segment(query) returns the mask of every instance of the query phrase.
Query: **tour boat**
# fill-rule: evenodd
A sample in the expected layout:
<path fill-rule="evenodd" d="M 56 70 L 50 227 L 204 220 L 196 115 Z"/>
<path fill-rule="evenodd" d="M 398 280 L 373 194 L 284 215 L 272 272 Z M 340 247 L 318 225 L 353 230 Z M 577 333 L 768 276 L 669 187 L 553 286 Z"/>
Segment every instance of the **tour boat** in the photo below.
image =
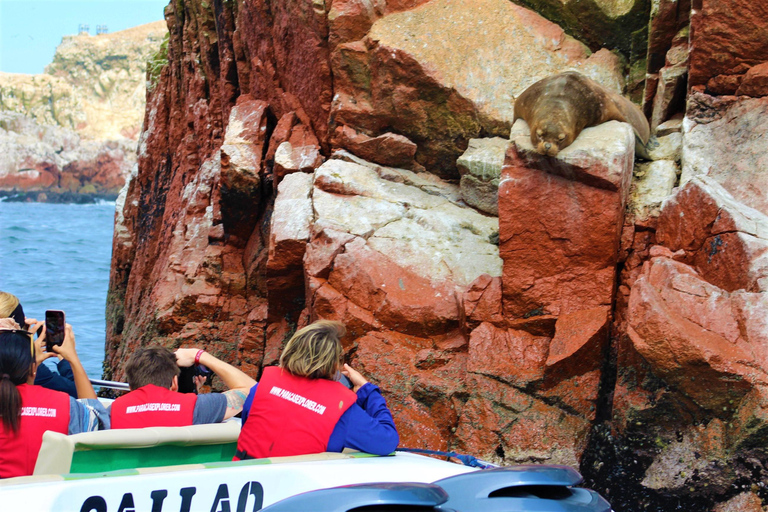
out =
<path fill-rule="evenodd" d="M 53 432 L 45 432 L 34 475 L 0 480 L 0 502 L 2 510 L 39 510 L 87 512 L 187 512 L 191 511 L 238 512 L 265 510 L 273 512 L 300 511 L 345 511 L 367 505 L 388 504 L 389 509 L 451 511 L 474 510 L 608 512 L 611 507 L 596 492 L 577 487 L 582 477 L 572 468 L 560 466 L 521 466 L 491 469 L 480 469 L 414 453 L 400 452 L 387 456 L 376 456 L 359 452 L 318 454 L 279 458 L 232 461 L 240 426 L 239 421 L 229 421 L 221 424 L 98 431 L 68 436 Z"/>

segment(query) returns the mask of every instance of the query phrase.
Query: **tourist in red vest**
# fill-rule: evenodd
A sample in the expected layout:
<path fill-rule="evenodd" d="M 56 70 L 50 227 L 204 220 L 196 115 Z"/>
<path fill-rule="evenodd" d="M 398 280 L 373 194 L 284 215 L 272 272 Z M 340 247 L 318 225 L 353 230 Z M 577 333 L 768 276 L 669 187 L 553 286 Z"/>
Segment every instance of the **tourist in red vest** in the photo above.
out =
<path fill-rule="evenodd" d="M 107 412 L 98 400 L 92 386 L 75 350 L 75 339 L 70 324 L 66 325 L 64 343 L 53 348 L 56 353 L 45 353 L 32 340 L 32 333 L 21 329 L 16 322 L 10 319 L 1 319 L 0 324 L 0 425 L 0 478 L 32 475 L 44 432 L 49 430 L 66 434 L 72 434 L 109 427 L 109 419 Z M 78 396 L 82 400 L 78 401 L 63 392 L 51 390 L 33 384 L 38 365 L 45 359 L 59 354 L 71 364 Z M 38 344 L 44 344 L 45 336 L 44 330 L 38 339 Z M 43 324 L 36 324 L 31 327 L 32 332 Z"/>
<path fill-rule="evenodd" d="M 370 383 L 358 372 L 341 362 L 342 350 L 340 339 L 345 333 L 344 326 L 338 322 L 318 321 L 298 331 L 287 343 L 281 355 L 279 367 L 266 367 L 258 384 L 252 388 L 245 404 L 242 416 L 243 425 L 238 441 L 235 460 L 308 454 L 329 451 L 339 452 L 347 448 L 383 455 L 393 452 L 399 443 L 399 437 L 391 414 L 378 388 Z M 337 381 L 340 372 L 351 381 L 352 391 Z"/>
<path fill-rule="evenodd" d="M 144 347 L 134 352 L 126 364 L 125 371 L 131 391 L 115 400 L 110 408 L 112 429 L 164 426 L 187 426 L 195 424 L 218 423 L 230 418 L 240 412 L 250 387 L 256 384 L 254 380 L 238 369 L 220 360 L 201 349 L 179 349 L 174 353 L 164 347 Z M 194 394 L 178 392 L 180 367 L 189 367 L 195 364 L 203 365 L 218 375 L 229 389 L 223 393 Z"/>
<path fill-rule="evenodd" d="M 77 391 L 69 362 L 60 357 L 60 360 L 54 362 L 55 371 L 53 371 L 45 364 L 38 365 L 35 384 L 51 389 L 68 393 L 71 397 L 78 398 Z M 14 295 L 7 292 L 0 291 L 0 318 L 11 318 L 15 320 L 21 328 L 37 323 L 35 319 L 25 317 L 23 308 L 18 298 Z"/>

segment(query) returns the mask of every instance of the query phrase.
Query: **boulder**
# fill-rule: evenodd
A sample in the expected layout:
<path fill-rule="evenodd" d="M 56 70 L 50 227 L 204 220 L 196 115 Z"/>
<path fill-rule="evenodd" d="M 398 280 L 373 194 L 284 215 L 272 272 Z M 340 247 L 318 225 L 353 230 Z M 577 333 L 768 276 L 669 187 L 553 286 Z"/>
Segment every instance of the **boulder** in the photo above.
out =
<path fill-rule="evenodd" d="M 738 95 L 742 95 L 756 97 L 768 96 L 768 61 L 752 67 L 747 71 L 736 93 Z"/>
<path fill-rule="evenodd" d="M 768 140 L 753 135 L 768 130 L 768 98 L 754 98 L 714 97 L 695 91 L 691 94 L 689 109 L 684 123 L 681 184 L 687 183 L 693 176 L 705 175 L 715 179 L 739 201 L 764 213 L 768 213 L 768 200 L 763 192 L 767 185 L 765 173 L 759 171 L 768 165 Z"/>
<path fill-rule="evenodd" d="M 498 216 L 498 185 L 505 154 L 509 141 L 499 137 L 482 139 L 470 139 L 467 150 L 457 159 L 457 166 L 461 176 L 460 185 L 462 199 L 468 204 L 486 213 Z"/>
<path fill-rule="evenodd" d="M 271 123 L 269 107 L 267 103 L 255 100 L 248 95 L 241 95 L 231 110 L 223 143 L 220 150 L 221 170 L 221 211 L 224 230 L 229 234 L 237 236 L 243 241 L 247 240 L 254 228 L 258 214 L 262 191 L 262 159 Z"/>
<path fill-rule="evenodd" d="M 768 35 L 762 27 L 767 14 L 765 5 L 747 0 L 692 0 L 691 21 L 689 86 L 707 85 L 710 79 L 722 76 L 729 76 L 741 77 L 750 67 L 768 60 Z M 721 94 L 726 91 L 712 91 Z"/>
<path fill-rule="evenodd" d="M 500 275 L 501 261 L 498 256 L 498 248 L 491 242 L 498 229 L 497 219 L 485 216 L 461 204 L 457 187 L 426 173 L 414 173 L 406 170 L 374 166 L 359 160 L 349 161 L 334 159 L 327 162 L 316 171 L 313 197 L 316 230 L 330 228 L 363 237 L 370 248 L 384 255 L 395 263 L 430 281 L 451 281 L 465 288 L 481 274 Z"/>
<path fill-rule="evenodd" d="M 682 133 L 683 121 L 684 117 L 683 112 L 675 115 L 670 119 L 659 125 L 656 130 L 656 136 L 660 138 L 665 137 L 673 133 Z"/>
<path fill-rule="evenodd" d="M 706 280 L 728 292 L 743 290 L 754 292 L 765 292 L 768 282 L 768 216 L 737 201 L 712 178 L 703 176 L 693 178 L 667 201 L 659 218 L 656 240 L 673 251 L 684 251 L 685 261 L 694 266 Z"/>
<path fill-rule="evenodd" d="M 503 283 L 504 315 L 514 318 L 551 314 L 556 316 L 584 309 L 610 305 L 612 301 L 620 236 L 632 172 L 635 138 L 630 125 L 614 121 L 584 130 L 571 146 L 564 149 L 555 158 L 543 156 L 533 151 L 527 125 L 520 119 L 513 129 L 499 187 L 500 242 L 499 251 L 504 262 Z"/>
<path fill-rule="evenodd" d="M 376 137 L 370 137 L 347 126 L 339 126 L 334 135 L 334 143 L 345 148 L 355 155 L 365 160 L 387 166 L 402 168 L 418 171 L 423 169 L 414 159 L 418 146 L 406 138 L 406 137 L 388 132 Z"/>
<path fill-rule="evenodd" d="M 657 83 L 650 108 L 646 107 L 646 111 L 650 110 L 650 126 L 652 132 L 656 131 L 659 125 L 670 118 L 675 114 L 685 111 L 685 104 L 687 89 L 688 63 L 688 49 L 689 31 L 687 26 L 678 33 L 672 41 L 671 46 L 667 52 L 664 66 L 659 69 L 656 80 L 647 83 Z M 646 96 L 651 93 L 646 92 Z"/>
<path fill-rule="evenodd" d="M 690 8 L 691 0 L 657 0 L 651 3 L 650 21 L 648 35 L 647 66 L 647 73 L 652 75 L 658 73 L 666 64 L 669 50 L 673 45 L 674 40 L 681 30 L 688 27 L 690 18 Z M 646 98 L 648 90 L 646 85 Z"/>
<path fill-rule="evenodd" d="M 762 501 L 756 493 L 752 492 L 744 492 L 732 498 L 726 502 L 717 505 L 713 510 L 713 512 L 765 512 L 765 507 L 762 506 Z"/>
<path fill-rule="evenodd" d="M 670 124 L 665 123 L 658 126 L 668 133 L 659 134 L 657 129 L 657 134 L 650 137 L 646 149 L 648 158 L 653 161 L 666 160 L 676 162 L 680 162 L 682 149 L 683 138 L 679 129 L 676 131 L 668 131 Z"/>
<path fill-rule="evenodd" d="M 278 185 L 286 175 L 297 172 L 307 173 L 312 171 L 323 163 L 323 158 L 319 151 L 319 147 L 314 145 L 294 147 L 289 141 L 285 141 L 278 146 L 274 156 L 274 175 L 275 181 Z"/>
<path fill-rule="evenodd" d="M 573 68 L 579 70 L 614 90 L 620 91 L 623 84 L 617 57 L 607 52 L 598 52 L 590 57 L 588 48 L 565 34 L 562 29 L 533 12 L 505 0 L 473 0 L 466 2 L 435 0 L 406 11 L 389 14 L 378 19 L 363 39 L 337 45 L 332 56 L 335 94 L 331 112 L 333 124 L 346 126 L 373 137 L 392 132 L 402 135 L 417 145 L 416 161 L 440 177 L 457 178 L 456 159 L 466 150 L 469 139 L 478 137 L 482 133 L 506 137 L 512 124 L 514 98 L 534 82 L 551 74 Z"/>
<path fill-rule="evenodd" d="M 726 460 L 728 455 L 726 426 L 722 420 L 714 419 L 705 425 L 691 426 L 679 435 L 678 439 L 665 446 L 646 471 L 642 483 L 645 487 L 667 493 L 677 493 L 699 487 L 701 482 L 709 482 L 714 473 L 719 473 L 718 465 L 721 461 Z"/>
<path fill-rule="evenodd" d="M 601 369 L 604 352 L 608 342 L 609 308 L 604 307 L 581 310 L 572 313 L 563 315 L 558 318 L 555 325 L 555 334 L 549 345 L 547 359 L 545 363 L 546 375 L 550 381 L 560 382 L 575 377 L 587 374 Z M 588 394 L 594 399 L 597 395 L 596 381 L 591 389 L 581 391 Z M 592 407 L 591 412 L 593 416 L 595 408 Z"/>
<path fill-rule="evenodd" d="M 331 159 L 315 171 L 312 201 L 315 216 L 312 229 L 315 234 L 308 250 L 306 267 L 312 277 L 328 278 L 327 285 L 321 285 L 317 291 L 328 305 L 335 303 L 345 311 L 350 309 L 336 300 L 329 300 L 329 286 L 363 311 L 374 321 L 396 331 L 417 335 L 444 331 L 457 325 L 459 314 L 456 289 L 466 289 L 480 274 L 499 275 L 502 267 L 497 248 L 490 240 L 497 230 L 496 219 L 483 216 L 459 203 L 457 187 L 442 182 L 430 174 L 416 174 L 405 170 L 375 166 L 347 156 L 347 160 Z"/>
<path fill-rule="evenodd" d="M 759 294 L 738 295 L 733 296 L 704 280 L 691 267 L 664 257 L 656 257 L 646 264 L 641 275 L 632 287 L 628 311 L 628 332 L 635 349 L 650 365 L 655 374 L 684 394 L 711 414 L 730 415 L 748 390 L 768 376 L 768 353 L 760 341 L 763 335 L 749 336 L 749 326 L 761 322 L 767 312 L 768 302 Z"/>
<path fill-rule="evenodd" d="M 268 293 L 270 318 L 277 319 L 289 314 L 294 318 L 303 309 L 304 289 L 304 276 L 302 264 L 309 239 L 313 213 L 311 196 L 313 178 L 311 174 L 298 172 L 287 176 L 279 185 L 271 221 L 266 270 L 266 282 Z"/>
<path fill-rule="evenodd" d="M 647 220 L 652 217 L 658 217 L 661 210 L 662 203 L 671 193 L 676 182 L 679 170 L 677 164 L 671 160 L 660 160 L 652 162 L 635 164 L 634 178 L 630 192 L 628 208 L 628 213 L 636 220 Z"/>

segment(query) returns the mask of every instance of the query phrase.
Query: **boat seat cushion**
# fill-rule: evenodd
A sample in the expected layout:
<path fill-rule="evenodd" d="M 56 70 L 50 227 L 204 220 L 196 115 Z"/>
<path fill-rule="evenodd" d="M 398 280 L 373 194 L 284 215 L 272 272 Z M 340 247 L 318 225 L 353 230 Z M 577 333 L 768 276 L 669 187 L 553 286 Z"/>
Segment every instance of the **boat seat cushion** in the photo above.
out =
<path fill-rule="evenodd" d="M 66 435 L 49 431 L 45 433 L 34 471 L 34 475 L 47 474 L 89 473 L 141 467 L 152 467 L 232 460 L 240 430 L 240 421 L 230 421 L 218 424 L 210 424 L 181 427 L 152 427 L 136 429 L 122 429 L 90 432 L 72 435 Z"/>

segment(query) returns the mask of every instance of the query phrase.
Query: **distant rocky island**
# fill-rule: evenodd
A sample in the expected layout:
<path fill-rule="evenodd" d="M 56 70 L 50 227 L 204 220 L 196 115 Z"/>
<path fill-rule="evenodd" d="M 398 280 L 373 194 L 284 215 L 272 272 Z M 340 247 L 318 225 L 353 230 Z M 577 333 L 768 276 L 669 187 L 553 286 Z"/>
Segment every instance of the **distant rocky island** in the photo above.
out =
<path fill-rule="evenodd" d="M 115 199 L 137 161 L 137 148 L 144 115 L 148 62 L 162 54 L 169 34 L 164 20 L 113 33 L 93 36 L 87 33 L 64 37 L 44 74 L 31 75 L 0 72 L 0 154 L 0 197 L 5 200 L 59 202 L 90 202 L 100 199 Z"/>

